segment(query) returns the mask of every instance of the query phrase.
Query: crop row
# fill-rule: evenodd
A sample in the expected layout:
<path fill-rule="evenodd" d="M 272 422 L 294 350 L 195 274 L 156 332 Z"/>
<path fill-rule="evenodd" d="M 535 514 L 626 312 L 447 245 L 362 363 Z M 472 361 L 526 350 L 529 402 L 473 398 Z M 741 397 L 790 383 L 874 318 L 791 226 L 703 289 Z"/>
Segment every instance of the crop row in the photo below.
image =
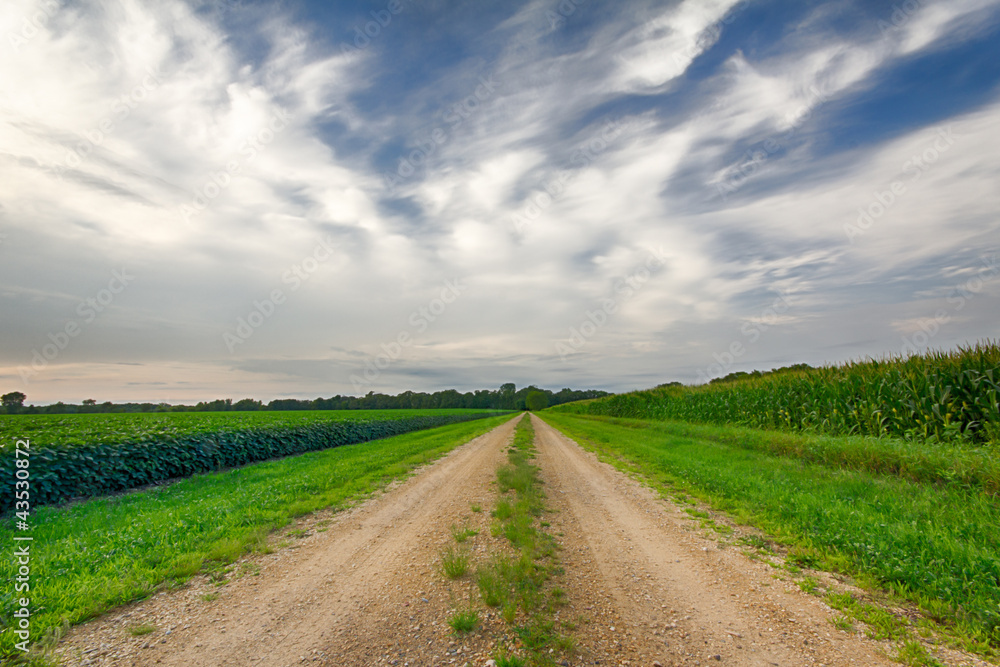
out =
<path fill-rule="evenodd" d="M 34 506 L 117 492 L 174 478 L 280 457 L 388 437 L 423 429 L 490 416 L 496 413 L 463 412 L 459 414 L 400 416 L 373 420 L 348 419 L 315 421 L 294 426 L 276 426 L 198 433 L 152 441 L 130 441 L 83 443 L 71 447 L 57 446 L 32 446 L 30 450 L 30 498 Z M 14 509 L 15 458 L 7 455 L 0 462 L 0 514 Z"/>
<path fill-rule="evenodd" d="M 415 415 L 434 416 L 480 412 L 484 410 L 436 409 L 420 410 L 398 409 L 394 410 L 315 410 L 224 412 L 109 413 L 85 414 L 26 414 L 0 415 L 0 441 L 9 444 L 12 438 L 30 439 L 33 447 L 71 447 L 83 444 L 115 444 L 123 442 L 152 442 L 201 434 L 242 431 L 255 428 L 287 428 L 307 425 L 320 421 L 386 420 L 408 418 Z"/>
<path fill-rule="evenodd" d="M 836 434 L 890 436 L 934 442 L 951 441 L 984 444 L 1000 442 L 1000 342 L 989 340 L 953 351 L 927 353 L 906 358 L 870 359 L 842 365 L 762 375 L 694 387 L 674 385 L 598 399 L 578 408 L 589 414 L 647 419 L 676 419 L 703 423 L 734 424 L 754 427 L 799 429 Z"/>

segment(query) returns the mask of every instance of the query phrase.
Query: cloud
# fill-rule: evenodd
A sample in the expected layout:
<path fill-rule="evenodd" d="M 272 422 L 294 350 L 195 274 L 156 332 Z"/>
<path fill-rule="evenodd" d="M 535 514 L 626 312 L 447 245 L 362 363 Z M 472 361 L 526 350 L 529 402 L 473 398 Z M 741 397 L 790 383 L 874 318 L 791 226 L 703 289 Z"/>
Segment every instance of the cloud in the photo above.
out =
<path fill-rule="evenodd" d="M 838 359 L 894 348 L 997 244 L 998 111 L 995 72 L 967 71 L 979 95 L 950 109 L 879 120 L 881 130 L 850 131 L 867 101 L 892 90 L 916 110 L 933 101 L 905 94 L 911 63 L 941 59 L 995 37 L 998 3 L 974 0 L 924 4 L 902 17 L 871 11 L 849 29 L 837 17 L 850 3 L 807 5 L 784 23 L 769 23 L 766 49 L 759 8 L 736 0 L 628 3 L 611 9 L 536 1 L 457 12 L 413 4 L 364 49 L 339 48 L 357 17 L 323 17 L 250 4 L 219 14 L 182 2 L 61 5 L 17 0 L 1 10 L 0 35 L 25 36 L 0 63 L 0 206 L 0 302 L 4 310 L 0 372 L 15 386 L 24 367 L 123 266 L 137 278 L 23 388 L 32 400 L 80 400 L 97 391 L 120 401 L 142 390 L 148 400 L 202 400 L 243 390 L 260 397 L 352 393 L 351 378 L 403 331 L 414 340 L 371 385 L 379 391 L 489 386 L 505 381 L 621 389 L 699 377 L 737 339 L 748 351 L 727 370 Z M 986 314 L 997 298 L 991 286 L 942 327 L 935 344 L 996 333 Z M 616 311 L 566 360 L 555 351 L 606 299 L 616 299 Z M 421 330 L 410 318 L 436 300 L 445 281 L 457 279 L 468 288 Z M 663 260 L 625 299 L 622 281 L 634 280 L 652 255 Z M 792 305 L 771 317 L 767 312 L 781 294 Z"/>

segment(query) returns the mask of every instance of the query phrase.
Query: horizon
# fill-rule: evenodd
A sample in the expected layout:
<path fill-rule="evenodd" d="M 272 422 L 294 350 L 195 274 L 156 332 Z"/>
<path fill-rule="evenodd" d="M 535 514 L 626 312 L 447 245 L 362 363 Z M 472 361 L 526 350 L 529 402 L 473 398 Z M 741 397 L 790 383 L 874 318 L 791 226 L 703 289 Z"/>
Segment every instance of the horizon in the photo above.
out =
<path fill-rule="evenodd" d="M 600 2 L 596 0 L 289 2 L 278 5 L 247 0 L 173 0 L 113 3 L 12 0 L 0 8 L 0 96 L 0 342 L 0 394 L 20 390 L 36 405 L 80 401 L 191 404 L 224 396 L 280 399 L 485 389 L 503 384 L 628 392 L 672 381 L 698 385 L 730 373 L 946 350 L 1000 336 L 1000 189 L 1000 0 L 924 2 L 733 0 Z"/>

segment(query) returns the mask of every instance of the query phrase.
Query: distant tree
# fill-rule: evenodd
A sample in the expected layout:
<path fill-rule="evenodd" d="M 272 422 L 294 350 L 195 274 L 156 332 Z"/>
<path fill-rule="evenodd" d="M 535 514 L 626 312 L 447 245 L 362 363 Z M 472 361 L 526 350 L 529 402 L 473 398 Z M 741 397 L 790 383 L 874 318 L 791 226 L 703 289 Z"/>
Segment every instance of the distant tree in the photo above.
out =
<path fill-rule="evenodd" d="M 262 402 L 250 398 L 246 398 L 240 400 L 233 404 L 231 409 L 235 411 L 255 411 L 263 409 L 263 405 Z"/>
<path fill-rule="evenodd" d="M 15 411 L 21 409 L 27 397 L 25 394 L 19 391 L 14 391 L 0 396 L 0 403 L 9 411 Z"/>
<path fill-rule="evenodd" d="M 531 411 L 536 411 L 544 409 L 548 406 L 548 398 L 547 394 L 541 391 L 531 391 L 525 398 L 525 404 L 527 409 Z"/>
<path fill-rule="evenodd" d="M 96 406 L 96 400 L 94 399 L 86 399 L 82 401 L 82 405 L 87 406 Z"/>
<path fill-rule="evenodd" d="M 496 407 L 503 409 L 515 409 L 515 399 L 516 385 L 513 383 L 504 383 L 499 389 L 498 394 L 498 403 Z"/>

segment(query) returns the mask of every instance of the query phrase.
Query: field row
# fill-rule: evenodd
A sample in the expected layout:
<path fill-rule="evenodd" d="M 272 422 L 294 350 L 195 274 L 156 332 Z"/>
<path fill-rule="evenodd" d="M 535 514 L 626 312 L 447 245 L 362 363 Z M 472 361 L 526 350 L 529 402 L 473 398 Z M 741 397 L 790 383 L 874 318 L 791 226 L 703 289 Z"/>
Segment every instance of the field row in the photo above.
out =
<path fill-rule="evenodd" d="M 794 367 L 765 373 L 737 373 L 694 388 L 675 384 L 564 406 L 569 411 L 606 416 L 649 419 L 674 419 L 701 423 L 730 424 L 773 429 L 793 429 L 841 435 L 891 436 L 904 439 L 937 442 L 952 441 L 974 446 L 1000 444 L 1000 342 L 988 340 L 950 352 L 930 352 L 905 358 L 873 359 L 823 368 Z"/>
<path fill-rule="evenodd" d="M 49 448 L 107 444 L 160 442 L 205 434 L 231 433 L 253 429 L 285 429 L 325 422 L 346 421 L 385 421 L 420 416 L 446 416 L 486 413 L 490 410 L 449 409 L 393 410 L 294 410 L 290 411 L 119 413 L 30 415 L 0 415 L 0 442 L 8 443 L 13 439 L 30 439 L 34 448 Z"/>
<path fill-rule="evenodd" d="M 251 417 L 236 414 L 106 415 L 80 415 L 67 418 L 8 416 L 4 444 L 27 441 L 30 467 L 17 474 L 30 475 L 30 498 L 32 507 L 122 491 L 167 480 L 274 458 L 394 436 L 402 433 L 495 415 L 465 409 L 439 411 L 393 411 L 389 413 L 368 412 L 248 413 Z M 0 514 L 15 509 L 15 466 L 26 464 L 12 456 L 0 458 Z M 96 436 L 109 425 L 117 429 L 101 438 Z M 64 433 L 72 433 L 73 441 L 60 440 Z"/>

